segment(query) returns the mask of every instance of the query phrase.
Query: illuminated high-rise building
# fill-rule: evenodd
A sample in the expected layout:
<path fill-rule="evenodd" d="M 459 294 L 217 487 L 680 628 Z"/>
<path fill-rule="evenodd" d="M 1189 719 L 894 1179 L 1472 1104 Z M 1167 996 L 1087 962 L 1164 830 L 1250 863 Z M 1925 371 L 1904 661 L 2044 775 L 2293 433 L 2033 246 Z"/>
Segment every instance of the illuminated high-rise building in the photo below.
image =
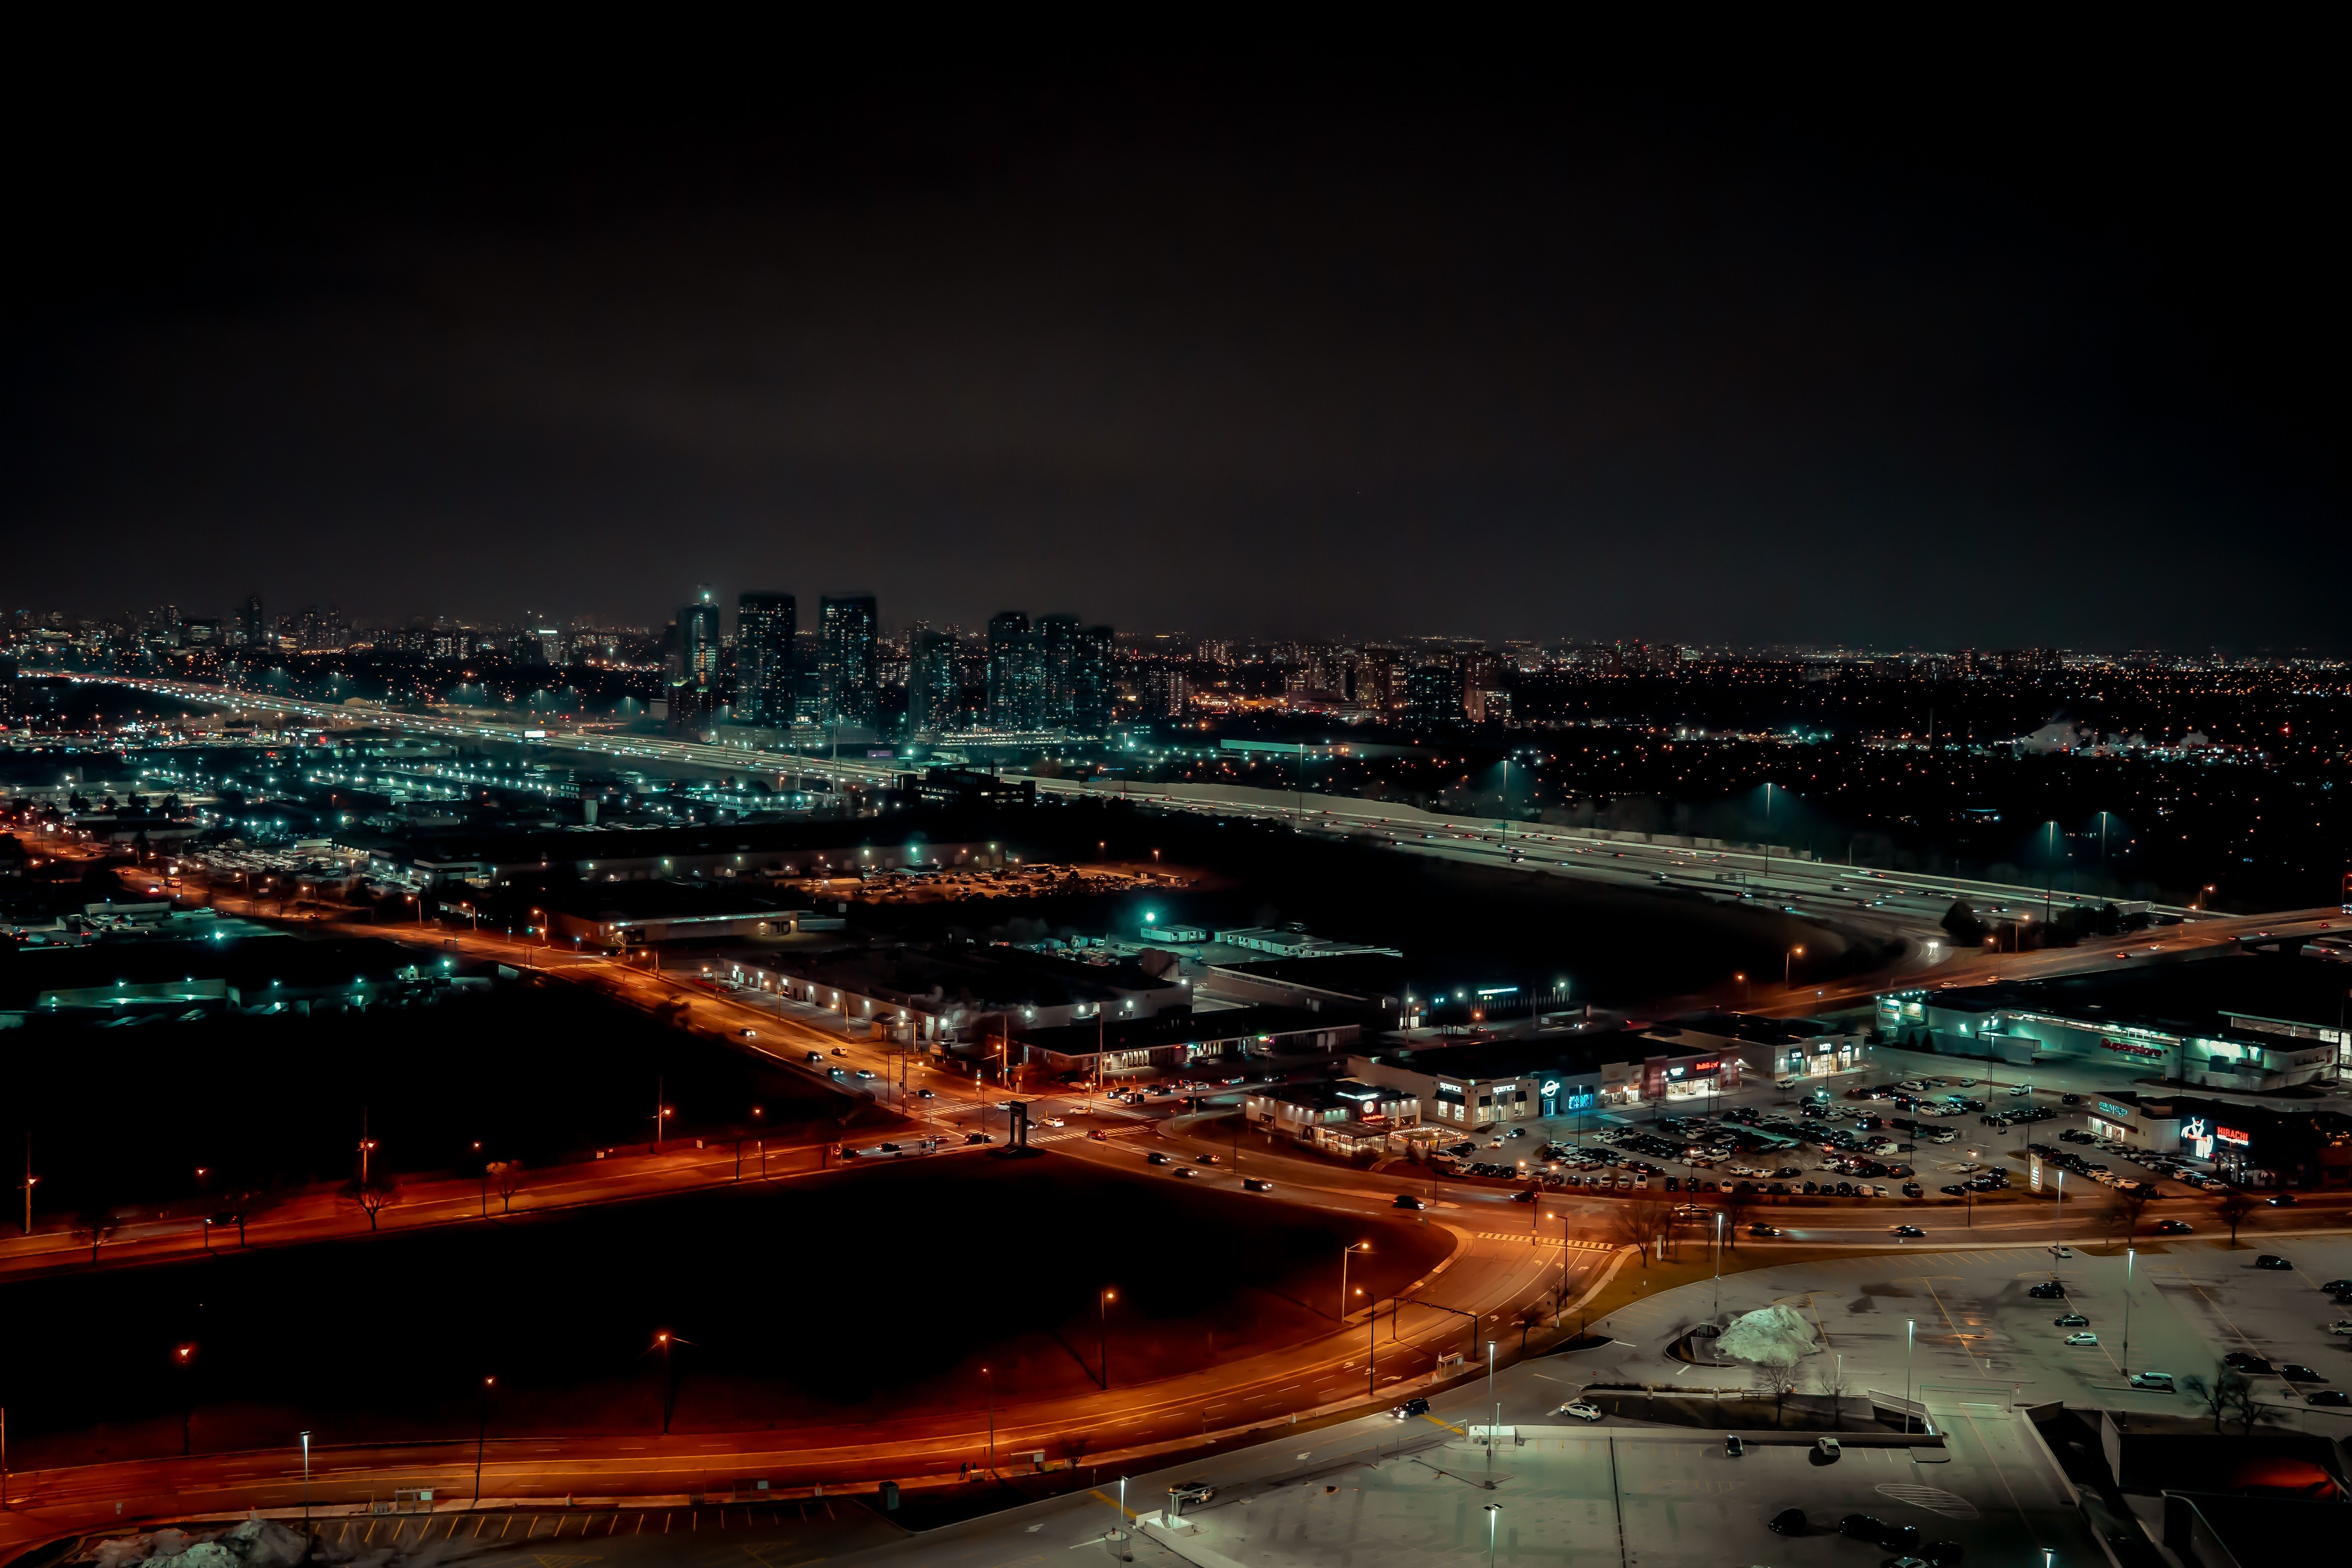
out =
<path fill-rule="evenodd" d="M 871 594 L 824 596 L 820 610 L 820 659 L 828 718 L 836 723 L 874 727 L 878 721 L 878 626 L 876 600 Z"/>
<path fill-rule="evenodd" d="M 736 640 L 737 685 L 736 716 L 744 723 L 788 729 L 795 717 L 795 662 L 796 600 L 790 592 L 748 591 L 739 594 Z"/>

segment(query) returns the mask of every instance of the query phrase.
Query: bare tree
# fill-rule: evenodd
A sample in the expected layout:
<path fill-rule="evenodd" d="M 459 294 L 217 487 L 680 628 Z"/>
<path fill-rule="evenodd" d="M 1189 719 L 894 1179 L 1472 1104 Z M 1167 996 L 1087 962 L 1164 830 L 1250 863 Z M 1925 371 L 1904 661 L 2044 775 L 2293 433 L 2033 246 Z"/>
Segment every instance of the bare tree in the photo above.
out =
<path fill-rule="evenodd" d="M 518 1160 L 489 1162 L 486 1168 L 489 1182 L 502 1198 L 503 1212 L 511 1213 L 511 1197 L 520 1188 L 523 1165 Z"/>
<path fill-rule="evenodd" d="M 1641 1252 L 1643 1266 L 1645 1270 L 1652 1239 L 1664 1232 L 1671 1217 L 1671 1207 L 1659 1200 L 1637 1197 L 1620 1203 L 1612 1216 L 1611 1232 L 1619 1241 L 1633 1246 Z"/>
<path fill-rule="evenodd" d="M 93 1203 L 78 1211 L 75 1218 L 75 1228 L 88 1238 L 91 1251 L 92 1267 L 97 1266 L 100 1244 L 115 1233 L 118 1226 L 110 1208 L 104 1205 Z"/>
<path fill-rule="evenodd" d="M 2117 1188 L 2114 1192 L 2105 1218 L 2105 1228 L 2110 1239 L 2130 1239 L 2136 1235 L 2143 1214 L 2153 1196 L 2153 1189 L 2144 1183 L 2128 1189 Z"/>
<path fill-rule="evenodd" d="M 397 1201 L 397 1185 L 394 1178 L 381 1173 L 372 1173 L 368 1177 L 349 1182 L 342 1190 L 342 1196 L 362 1209 L 367 1216 L 372 1233 L 377 1229 L 380 1214 Z"/>
<path fill-rule="evenodd" d="M 1755 1209 L 1755 1195 L 1752 1187 L 1743 1191 L 1744 1182 L 1724 1185 L 1721 1207 L 1725 1230 L 1724 1247 L 1727 1249 L 1735 1249 L 1740 1225 Z"/>
<path fill-rule="evenodd" d="M 2231 1369 L 2221 1368 L 2210 1385 L 2192 1376 L 2183 1380 L 2182 1385 L 2201 1412 L 2210 1416 L 2215 1432 L 2222 1431 L 2224 1421 L 2235 1421 L 2241 1424 L 2242 1436 L 2249 1435 L 2256 1423 L 2275 1418 L 2276 1412 L 2263 1403 L 2252 1380 Z"/>
<path fill-rule="evenodd" d="M 2241 1188 L 2231 1186 L 2224 1194 L 2218 1207 L 2219 1217 L 2228 1225 L 2232 1246 L 2237 1244 L 2240 1225 L 2257 1207 L 2256 1200 Z"/>
<path fill-rule="evenodd" d="M 1769 1394 L 1774 1398 L 1776 1408 L 1775 1427 L 1784 1425 L 1785 1398 L 1799 1385 L 1798 1369 L 1793 1364 L 1784 1364 L 1769 1362 L 1760 1362 L 1753 1364 L 1751 1371 L 1751 1384 L 1760 1393 Z"/>
<path fill-rule="evenodd" d="M 1843 1375 L 1841 1361 L 1836 1355 L 1824 1356 L 1815 1371 L 1816 1382 L 1822 1393 L 1830 1402 L 1834 1423 L 1838 1430 L 1843 1430 L 1843 1399 L 1848 1386 Z"/>

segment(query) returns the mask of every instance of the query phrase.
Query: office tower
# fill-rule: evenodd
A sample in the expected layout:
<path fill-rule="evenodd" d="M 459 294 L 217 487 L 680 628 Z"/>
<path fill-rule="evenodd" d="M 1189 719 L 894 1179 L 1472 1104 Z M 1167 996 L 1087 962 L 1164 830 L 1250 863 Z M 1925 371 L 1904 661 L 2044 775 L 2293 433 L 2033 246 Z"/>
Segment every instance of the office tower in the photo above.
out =
<path fill-rule="evenodd" d="M 1463 676 L 1463 705 L 1465 719 L 1475 724 L 1508 722 L 1509 695 L 1505 687 L 1506 663 L 1501 655 L 1486 650 L 1463 655 L 1459 662 Z"/>
<path fill-rule="evenodd" d="M 1004 611 L 991 618 L 987 627 L 989 724 L 999 730 L 1032 730 L 1041 727 L 1042 678 L 1033 631 L 1026 612 Z"/>
<path fill-rule="evenodd" d="M 1071 728 L 1084 734 L 1099 735 L 1108 727 L 1115 705 L 1115 640 L 1111 626 L 1095 625 L 1078 628 L 1073 648 Z"/>
<path fill-rule="evenodd" d="M 737 629 L 738 695 L 736 705 L 737 716 L 745 723 L 788 729 L 795 718 L 795 663 L 796 601 L 790 592 L 748 591 L 739 594 Z"/>
<path fill-rule="evenodd" d="M 821 661 L 829 718 L 836 723 L 874 727 L 878 719 L 877 646 L 878 632 L 876 600 L 870 595 L 824 595 L 820 608 Z"/>
<path fill-rule="evenodd" d="M 915 631 L 910 638 L 907 708 L 907 733 L 940 733 L 956 727 L 961 716 L 962 683 L 961 652 L 954 635 L 924 628 Z"/>
<path fill-rule="evenodd" d="M 266 643 L 271 636 L 269 624 L 264 613 L 263 601 L 258 594 L 248 594 L 245 601 L 239 622 L 239 628 L 244 643 L 248 646 L 257 647 Z"/>

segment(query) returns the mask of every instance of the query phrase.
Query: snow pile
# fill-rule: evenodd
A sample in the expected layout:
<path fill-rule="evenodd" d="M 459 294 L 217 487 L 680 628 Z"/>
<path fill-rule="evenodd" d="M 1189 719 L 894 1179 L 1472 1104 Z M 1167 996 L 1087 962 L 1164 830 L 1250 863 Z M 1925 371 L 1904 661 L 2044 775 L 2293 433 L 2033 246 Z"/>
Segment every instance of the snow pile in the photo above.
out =
<path fill-rule="evenodd" d="M 100 1568 L 295 1568 L 308 1557 L 310 1543 L 305 1537 L 272 1521 L 251 1518 L 226 1531 L 194 1534 L 173 1528 L 101 1542 L 89 1559 Z"/>
<path fill-rule="evenodd" d="M 1814 1350 L 1814 1330 L 1802 1315 L 1789 1306 L 1776 1303 L 1741 1315 L 1716 1339 L 1713 1348 L 1717 1355 L 1757 1364 L 1790 1367 Z"/>

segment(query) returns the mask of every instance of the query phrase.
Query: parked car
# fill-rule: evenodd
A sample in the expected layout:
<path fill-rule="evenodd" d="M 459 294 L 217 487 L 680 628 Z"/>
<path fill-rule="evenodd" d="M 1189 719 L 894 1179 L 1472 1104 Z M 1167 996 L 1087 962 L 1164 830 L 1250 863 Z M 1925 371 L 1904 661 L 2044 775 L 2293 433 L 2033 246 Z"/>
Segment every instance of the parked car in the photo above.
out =
<path fill-rule="evenodd" d="M 1776 1533 L 1787 1536 L 1801 1535 L 1807 1532 L 1809 1522 L 1802 1510 L 1792 1507 L 1777 1512 L 1767 1523 L 1767 1528 Z"/>
<path fill-rule="evenodd" d="M 2175 1391 L 2173 1375 L 2161 1372 L 2143 1372 L 2132 1374 L 2129 1380 L 2131 1387 L 2136 1390 L 2170 1393 Z"/>
<path fill-rule="evenodd" d="M 1838 1532 L 1850 1538 L 1875 1542 L 1883 1536 L 1885 1528 L 1883 1521 L 1870 1515 L 1855 1512 L 1841 1517 L 1837 1526 Z"/>
<path fill-rule="evenodd" d="M 2076 1328 L 2087 1327 L 2089 1321 L 2087 1317 L 2078 1312 L 2071 1312 L 2055 1319 L 2054 1322 L 2057 1327 Z"/>
<path fill-rule="evenodd" d="M 2263 1254 L 2258 1256 L 2254 1262 L 2254 1267 L 2261 1270 L 2282 1271 L 2290 1271 L 2294 1268 L 2291 1260 L 2278 1255 Z"/>
<path fill-rule="evenodd" d="M 1744 1441 L 1739 1436 L 1734 1434 L 1726 1436 L 1724 1445 L 1724 1451 L 1727 1457 L 1737 1458 L 1744 1456 Z"/>
<path fill-rule="evenodd" d="M 2038 1283 L 2029 1288 L 2029 1296 L 2035 1299 L 2051 1300 L 2066 1298 L 2066 1291 L 2062 1282 L 2053 1280 L 2043 1283 Z"/>
<path fill-rule="evenodd" d="M 2307 1406 L 2341 1407 L 2352 1404 L 2352 1396 L 2339 1389 L 2329 1389 L 2314 1392 L 2305 1396 Z"/>
<path fill-rule="evenodd" d="M 2080 1331 L 2068 1335 L 2063 1343 L 2069 1346 L 2095 1346 L 2099 1343 L 2095 1333 L 2088 1331 Z"/>
<path fill-rule="evenodd" d="M 2245 1352 L 2232 1352 L 2224 1356 L 2223 1361 L 2230 1368 L 2242 1374 L 2251 1375 L 2273 1374 L 2275 1369 L 2268 1359 Z"/>
<path fill-rule="evenodd" d="M 1842 1443 L 1838 1438 L 1832 1437 L 1821 1437 L 1816 1439 L 1815 1446 L 1816 1455 L 1825 1462 L 1834 1462 L 1842 1457 Z"/>

